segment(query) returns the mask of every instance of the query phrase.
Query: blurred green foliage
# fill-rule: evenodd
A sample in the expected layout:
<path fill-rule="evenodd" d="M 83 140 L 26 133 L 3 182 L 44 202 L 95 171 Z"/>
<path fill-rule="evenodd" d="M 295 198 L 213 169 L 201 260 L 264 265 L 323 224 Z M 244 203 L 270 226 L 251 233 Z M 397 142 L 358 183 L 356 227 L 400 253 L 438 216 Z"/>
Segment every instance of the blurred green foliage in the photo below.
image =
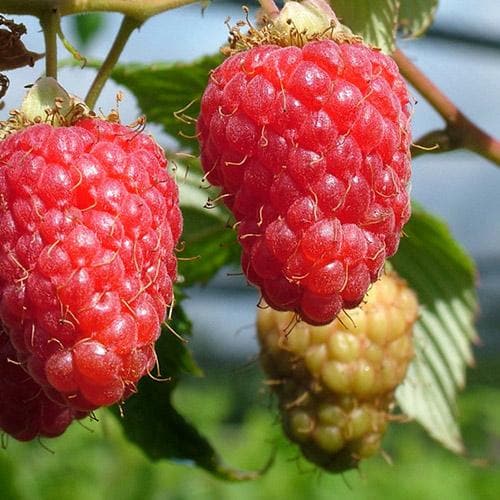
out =
<path fill-rule="evenodd" d="M 71 17 L 71 21 L 74 30 L 78 38 L 79 46 L 83 48 L 87 47 L 98 34 L 104 29 L 106 24 L 105 15 L 101 13 L 90 13 L 83 15 L 78 15 Z"/>
<path fill-rule="evenodd" d="M 384 449 L 394 462 L 391 466 L 380 456 L 363 463 L 361 469 L 337 477 L 319 472 L 300 458 L 296 449 L 283 438 L 270 398 L 261 381 L 257 365 L 253 364 L 248 367 L 212 370 L 209 377 L 182 382 L 175 394 L 175 404 L 183 414 L 189 415 L 198 428 L 211 438 L 227 461 L 242 468 L 257 469 L 276 451 L 275 463 L 260 480 L 236 484 L 220 481 L 199 469 L 184 464 L 167 462 L 151 463 L 139 449 L 126 440 L 114 416 L 108 412 L 98 412 L 99 422 L 84 422 L 85 427 L 75 423 L 61 439 L 21 444 L 10 439 L 6 450 L 0 450 L 0 499 L 5 500 L 136 500 L 190 500 L 194 499 L 239 500 L 363 499 L 428 500 L 447 498 L 455 500 L 495 500 L 500 497 L 500 389 L 481 385 L 472 386 L 459 399 L 462 429 L 470 457 L 455 456 L 437 445 L 415 424 L 394 424 L 384 442 Z"/>

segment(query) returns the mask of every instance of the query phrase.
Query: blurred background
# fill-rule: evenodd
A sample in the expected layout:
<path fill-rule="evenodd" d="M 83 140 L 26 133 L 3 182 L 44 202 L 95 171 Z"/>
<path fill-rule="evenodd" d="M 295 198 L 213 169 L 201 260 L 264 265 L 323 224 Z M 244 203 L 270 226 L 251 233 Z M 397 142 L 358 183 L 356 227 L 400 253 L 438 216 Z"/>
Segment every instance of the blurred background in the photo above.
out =
<path fill-rule="evenodd" d="M 480 306 L 478 325 L 481 342 L 476 348 L 477 367 L 469 371 L 469 384 L 460 399 L 459 411 L 468 455 L 457 458 L 429 439 L 416 425 L 393 426 L 383 446 L 394 465 L 378 457 L 361 466 L 361 470 L 334 477 L 322 474 L 298 459 L 298 450 L 284 441 L 259 369 L 253 323 L 258 294 L 230 269 L 220 273 L 208 286 L 191 288 L 184 305 L 194 324 L 194 334 L 190 345 L 207 376 L 183 382 L 175 395 L 179 409 L 212 439 L 226 460 L 237 467 L 257 468 L 263 465 L 274 449 L 278 450 L 275 465 L 261 480 L 244 484 L 225 484 L 185 464 L 162 463 L 153 465 L 132 445 L 125 441 L 112 415 L 102 412 L 99 424 L 74 425 L 61 439 L 25 445 L 10 441 L 6 450 L 0 450 L 0 499 L 186 499 L 377 498 L 435 499 L 447 495 L 454 499 L 500 499 L 500 170 L 473 153 L 459 151 L 442 155 L 423 155 L 414 162 L 412 197 L 445 220 L 460 243 L 471 253 L 477 263 Z M 423 40 L 400 40 L 400 47 L 469 117 L 495 137 L 500 137 L 500 102 L 497 85 L 500 80 L 500 1 L 441 0 L 433 27 Z M 242 16 L 239 3 L 214 2 L 203 14 L 199 4 L 180 8 L 149 20 L 128 43 L 121 62 L 187 61 L 216 52 L 228 35 L 224 22 L 229 15 L 234 22 Z M 75 19 L 64 19 L 64 34 L 90 59 L 103 59 L 121 22 L 119 16 L 106 15 L 95 35 L 84 43 L 75 30 Z M 24 86 L 34 81 L 43 71 L 43 60 L 32 67 L 8 73 L 11 83 L 0 117 L 19 104 L 25 91 Z M 415 94 L 414 138 L 441 125 L 441 119 L 422 98 Z M 84 95 L 94 75 L 90 69 L 65 68 L 61 71 L 60 80 L 71 93 Z M 29 30 L 23 40 L 30 50 L 43 51 L 42 35 L 36 19 L 19 17 Z M 133 96 L 126 92 L 121 108 L 122 122 L 131 122 L 140 114 Z M 98 104 L 106 112 L 113 106 L 118 86 L 109 82 Z M 165 146 L 175 146 L 175 140 L 153 126 L 149 128 Z M 70 57 L 61 46 L 60 57 Z"/>

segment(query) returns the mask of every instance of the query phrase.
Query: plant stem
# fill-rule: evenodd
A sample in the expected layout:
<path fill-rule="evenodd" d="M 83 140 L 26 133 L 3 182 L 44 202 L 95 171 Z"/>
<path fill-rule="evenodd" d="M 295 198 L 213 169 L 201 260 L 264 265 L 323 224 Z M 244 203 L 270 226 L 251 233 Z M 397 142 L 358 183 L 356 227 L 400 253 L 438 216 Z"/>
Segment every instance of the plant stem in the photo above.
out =
<path fill-rule="evenodd" d="M 496 140 L 480 128 L 463 114 L 456 106 L 416 65 L 405 55 L 398 49 L 393 56 L 402 74 L 442 117 L 446 123 L 445 129 L 430 132 L 416 142 L 424 148 L 415 147 L 412 151 L 414 157 L 437 145 L 432 151 L 441 152 L 464 148 L 473 151 L 500 166 L 500 140 Z"/>
<path fill-rule="evenodd" d="M 89 90 L 85 99 L 86 104 L 92 109 L 95 105 L 97 100 L 103 88 L 118 60 L 132 32 L 142 24 L 142 22 L 125 16 L 120 27 L 119 31 L 107 56 L 100 68 Z"/>
<path fill-rule="evenodd" d="M 45 49 L 46 76 L 52 77 L 57 79 L 57 35 L 60 23 L 60 18 L 58 10 L 55 6 L 53 9 L 40 16 L 40 23 L 44 33 Z"/>
<path fill-rule="evenodd" d="M 156 14 L 198 1 L 196 0 L 86 0 L 0 0 L 0 13 L 12 15 L 34 15 L 39 17 L 53 8 L 57 8 L 61 16 L 69 15 L 87 12 L 117 12 L 139 21 L 144 21 Z"/>

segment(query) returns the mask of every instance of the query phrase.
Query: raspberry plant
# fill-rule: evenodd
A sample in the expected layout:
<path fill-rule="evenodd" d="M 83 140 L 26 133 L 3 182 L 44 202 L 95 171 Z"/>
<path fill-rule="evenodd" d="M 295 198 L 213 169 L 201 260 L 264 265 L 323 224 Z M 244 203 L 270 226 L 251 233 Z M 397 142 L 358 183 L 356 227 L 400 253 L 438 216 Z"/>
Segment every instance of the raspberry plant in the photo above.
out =
<path fill-rule="evenodd" d="M 58 37 L 78 60 L 83 60 L 61 31 L 61 17 L 105 11 L 123 14 L 121 27 L 105 61 L 86 61 L 98 70 L 83 101 L 70 101 L 88 116 L 54 128 L 71 95 L 58 93 L 38 104 L 36 124 L 25 121 L 21 110 L 4 118 L 0 151 L 3 250 L 0 254 L 0 348 L 0 429 L 20 440 L 60 435 L 73 419 L 81 419 L 98 406 L 111 406 L 127 436 L 152 459 L 189 460 L 222 479 L 241 480 L 256 478 L 261 472 L 243 472 L 227 467 L 209 442 L 175 408 L 171 395 L 182 376 L 201 373 L 182 338 L 190 336 L 191 325 L 182 308 L 182 297 L 195 284 L 208 282 L 222 267 L 241 265 L 249 281 L 260 287 L 263 297 L 289 319 L 291 352 L 285 352 L 285 370 L 278 373 L 293 389 L 277 390 L 286 431 L 312 461 L 333 472 L 350 468 L 377 450 L 394 399 L 405 417 L 415 419 L 446 448 L 459 453 L 464 451 L 456 420 L 455 395 L 465 384 L 465 368 L 473 362 L 471 344 L 477 338 L 473 323 L 477 308 L 474 263 L 439 220 L 413 202 L 411 219 L 408 197 L 409 157 L 467 148 L 500 165 L 500 144 L 473 123 L 397 48 L 397 33 L 420 37 L 431 24 L 438 1 L 332 0 L 333 13 L 323 0 L 288 1 L 281 12 L 272 0 L 261 0 L 260 30 L 250 25 L 251 44 L 241 28 L 231 31 L 232 47 L 239 50 L 227 58 L 218 53 L 193 62 L 124 65 L 119 59 L 130 35 L 150 17 L 191 2 L 187 0 L 124 1 L 120 0 L 0 0 L 0 13 L 5 16 L 30 15 L 38 17 L 45 36 L 45 77 L 58 78 Z M 386 269 L 394 268 L 418 297 L 419 315 L 413 328 L 413 347 L 401 340 L 394 348 L 371 345 L 367 337 L 390 337 L 401 323 L 398 313 L 388 313 L 362 338 L 349 333 L 329 333 L 329 349 L 343 359 L 331 359 L 330 370 L 307 373 L 303 336 L 312 335 L 303 321 L 319 325 L 335 320 L 338 327 L 369 317 L 370 303 L 364 292 L 376 289 L 387 256 Z M 99 117 L 92 111 L 108 78 L 133 92 L 147 121 L 157 123 L 178 140 L 179 149 L 166 152 L 176 163 L 184 225 L 182 236 L 174 183 L 166 171 L 167 160 L 151 139 L 116 122 L 116 113 Z M 445 127 L 410 141 L 409 120 L 412 110 L 404 79 L 444 118 Z M 40 55 L 29 51 L 20 40 L 25 32 L 13 22 L 0 32 L 18 52 L 15 64 L 8 49 L 0 51 L 1 71 L 32 64 Z M 343 363 L 354 343 L 364 356 L 351 360 L 361 370 L 356 382 L 342 384 Z M 153 349 L 177 273 L 173 249 L 180 236 L 176 302 Z M 264 368 L 275 378 L 280 361 L 264 338 Z M 140 248 L 142 281 L 136 282 L 137 250 L 127 253 L 136 232 L 146 235 Z M 77 211 L 67 236 L 56 212 L 62 209 Z M 372 369 L 373 381 L 367 384 L 366 356 L 380 356 L 383 369 Z M 114 185 L 121 168 L 132 170 L 125 189 Z M 329 457 L 354 435 L 354 441 L 337 463 Z M 166 382 L 140 377 L 151 371 L 156 361 Z M 72 312 L 73 330 L 66 332 L 60 306 Z M 303 423 L 312 420 L 320 423 L 305 437 Z M 137 298 L 137 289 L 147 298 L 135 307 L 127 302 Z M 121 230 L 108 232 L 112 219 L 123 222 Z M 414 353 L 405 380 L 401 383 L 410 353 Z M 391 356 L 403 359 L 405 367 L 393 365 Z M 352 417 L 357 432 L 343 425 Z M 391 300 L 391 307 L 404 299 L 404 293 Z M 287 91 L 291 112 L 281 99 Z M 103 304 L 106 293 L 117 300 Z M 8 80 L 2 79 L 2 94 L 7 90 Z"/>

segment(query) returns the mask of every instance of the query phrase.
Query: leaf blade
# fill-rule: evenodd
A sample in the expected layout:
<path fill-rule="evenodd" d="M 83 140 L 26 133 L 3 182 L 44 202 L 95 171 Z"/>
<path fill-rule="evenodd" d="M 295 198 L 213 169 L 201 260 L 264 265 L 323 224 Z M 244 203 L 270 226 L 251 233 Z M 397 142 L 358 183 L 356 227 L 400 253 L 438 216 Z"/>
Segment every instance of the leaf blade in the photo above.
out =
<path fill-rule="evenodd" d="M 176 138 L 183 147 L 191 151 L 197 151 L 198 147 L 195 137 L 196 132 L 194 123 L 200 108 L 200 99 L 208 80 L 210 71 L 222 61 L 222 55 L 218 54 L 204 57 L 189 63 L 157 63 L 149 65 L 137 64 L 124 64 L 116 66 L 110 77 L 117 83 L 124 86 L 134 94 L 137 99 L 141 111 L 146 115 L 149 122 L 160 124 L 165 132 Z"/>
<path fill-rule="evenodd" d="M 72 24 L 79 41 L 82 47 L 87 47 L 95 36 L 104 29 L 106 23 L 105 16 L 101 13 L 88 13 L 86 14 L 82 14 L 71 17 Z"/>
<path fill-rule="evenodd" d="M 458 390 L 464 387 L 466 367 L 473 362 L 471 343 L 478 337 L 473 324 L 478 304 L 475 292 L 476 273 L 473 261 L 452 237 L 445 224 L 415 204 L 411 219 L 405 228 L 406 238 L 402 239 L 399 251 L 391 260 L 392 265 L 417 293 L 421 307 L 420 317 L 414 329 L 415 357 L 409 369 L 407 377 L 396 393 L 397 400 L 403 412 L 420 423 L 430 435 L 454 452 L 463 453 L 463 445 L 456 419 L 456 398 Z"/>
<path fill-rule="evenodd" d="M 236 240 L 236 231 L 231 227 L 231 223 L 234 219 L 228 209 L 222 204 L 217 204 L 207 209 L 207 199 L 216 197 L 217 193 L 205 188 L 198 161 L 192 161 L 189 170 L 182 164 L 178 164 L 179 177 L 183 179 L 179 184 L 180 203 L 183 214 L 184 224 L 182 239 L 184 249 L 179 255 L 179 272 L 182 276 L 186 284 L 205 283 L 224 266 L 239 264 L 241 249 Z"/>
<path fill-rule="evenodd" d="M 354 33 L 362 36 L 365 42 L 373 46 L 381 48 L 385 53 L 392 53 L 395 49 L 396 28 L 397 28 L 399 4 L 399 0 L 330 0 L 332 7 L 342 23 L 348 26 Z"/>
<path fill-rule="evenodd" d="M 411 38 L 416 38 L 423 35 L 433 22 L 438 5 L 438 0 L 401 0 L 400 6 L 398 23 L 400 28 L 405 36 Z"/>

